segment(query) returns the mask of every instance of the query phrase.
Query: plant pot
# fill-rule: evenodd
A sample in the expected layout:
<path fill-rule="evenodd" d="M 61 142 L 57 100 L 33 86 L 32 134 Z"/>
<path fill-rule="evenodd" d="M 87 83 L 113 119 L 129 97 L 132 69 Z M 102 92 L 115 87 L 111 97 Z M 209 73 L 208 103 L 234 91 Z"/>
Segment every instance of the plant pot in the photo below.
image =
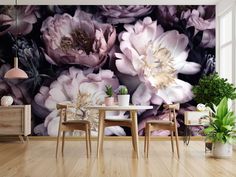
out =
<path fill-rule="evenodd" d="M 130 95 L 118 95 L 118 102 L 119 106 L 129 106 Z"/>
<path fill-rule="evenodd" d="M 213 150 L 212 148 L 213 157 L 220 158 L 227 158 L 232 156 L 232 144 L 226 143 L 224 144 L 220 142 L 217 142 L 213 143 Z"/>
<path fill-rule="evenodd" d="M 114 97 L 105 97 L 105 101 L 104 101 L 106 106 L 110 106 L 114 105 Z"/>

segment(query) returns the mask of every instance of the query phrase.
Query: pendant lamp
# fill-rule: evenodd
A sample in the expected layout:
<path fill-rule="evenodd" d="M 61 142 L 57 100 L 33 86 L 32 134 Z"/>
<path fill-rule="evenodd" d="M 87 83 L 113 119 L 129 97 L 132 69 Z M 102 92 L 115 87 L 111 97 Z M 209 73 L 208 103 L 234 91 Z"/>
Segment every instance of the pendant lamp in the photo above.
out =
<path fill-rule="evenodd" d="M 4 78 L 11 79 L 23 79 L 28 78 L 28 76 L 25 71 L 21 70 L 23 69 L 18 68 L 18 57 L 14 57 L 14 68 L 11 69 L 5 73 Z"/>
<path fill-rule="evenodd" d="M 28 76 L 25 71 L 21 70 L 23 69 L 18 68 L 18 63 L 17 50 L 16 53 L 16 57 L 14 57 L 14 68 L 11 69 L 5 73 L 4 78 L 11 79 L 24 79 L 28 78 Z M 17 6 L 17 0 L 15 0 L 15 11 L 16 19 L 15 17 L 16 23 L 16 29 L 19 29 L 18 28 L 18 23 L 17 8 L 16 10 Z M 17 40 L 18 30 L 17 30 L 16 39 L 16 43 L 17 45 Z"/>

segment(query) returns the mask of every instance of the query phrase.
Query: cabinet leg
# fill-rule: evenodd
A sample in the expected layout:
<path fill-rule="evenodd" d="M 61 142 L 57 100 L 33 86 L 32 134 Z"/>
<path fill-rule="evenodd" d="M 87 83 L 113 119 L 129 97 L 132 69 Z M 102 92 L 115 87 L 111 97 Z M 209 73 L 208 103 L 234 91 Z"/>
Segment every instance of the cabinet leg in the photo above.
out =
<path fill-rule="evenodd" d="M 25 136 L 26 141 L 28 144 L 29 140 L 29 137 L 27 136 Z"/>
<path fill-rule="evenodd" d="M 24 139 L 22 135 L 19 135 L 19 138 L 22 143 L 24 143 Z"/>

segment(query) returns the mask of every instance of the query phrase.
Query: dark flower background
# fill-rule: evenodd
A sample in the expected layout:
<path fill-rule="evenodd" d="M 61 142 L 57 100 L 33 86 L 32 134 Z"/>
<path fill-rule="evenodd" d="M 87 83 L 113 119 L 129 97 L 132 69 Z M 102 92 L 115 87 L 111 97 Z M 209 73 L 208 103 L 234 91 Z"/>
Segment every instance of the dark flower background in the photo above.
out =
<path fill-rule="evenodd" d="M 139 134 L 143 136 L 145 121 L 150 120 L 163 120 L 168 119 L 168 115 L 163 108 L 163 104 L 178 102 L 182 104 L 177 116 L 180 136 L 184 131 L 184 111 L 197 109 L 191 89 L 194 84 L 195 86 L 203 75 L 215 72 L 215 6 L 183 6 L 115 5 L 107 6 L 0 6 L 0 96 L 11 95 L 14 99 L 14 104 L 32 104 L 32 135 L 46 135 L 55 136 L 58 128 L 58 113 L 56 109 L 56 103 L 64 101 L 74 102 L 82 106 L 89 104 L 102 104 L 105 96 L 105 85 L 111 85 L 116 89 L 120 85 L 127 85 L 131 98 L 131 104 L 148 105 L 153 105 L 154 109 L 139 113 L 138 119 L 139 123 Z M 23 80 L 10 80 L 3 77 L 6 71 L 13 66 L 13 59 L 16 53 L 19 59 L 19 67 L 25 70 L 30 78 Z M 97 131 L 97 113 L 80 109 L 81 116 L 77 119 L 83 119 L 90 116 L 93 127 L 92 132 L 96 137 Z M 122 127 L 112 127 L 104 132 L 108 135 L 130 135 L 130 131 Z M 154 131 L 153 135 L 169 135 L 169 131 Z M 194 127 L 193 135 L 199 134 L 201 127 Z M 117 116 L 127 117 L 126 113 L 121 113 Z"/>

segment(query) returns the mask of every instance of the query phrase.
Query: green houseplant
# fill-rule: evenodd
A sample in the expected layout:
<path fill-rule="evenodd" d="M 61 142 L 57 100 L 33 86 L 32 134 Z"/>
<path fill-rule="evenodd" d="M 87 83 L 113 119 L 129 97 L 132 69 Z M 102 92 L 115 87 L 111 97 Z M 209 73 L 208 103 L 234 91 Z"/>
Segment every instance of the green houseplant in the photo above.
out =
<path fill-rule="evenodd" d="M 120 86 L 119 89 L 118 100 L 118 104 L 121 106 L 128 106 L 129 105 L 130 95 L 128 94 L 128 90 L 126 86 Z"/>
<path fill-rule="evenodd" d="M 235 121 L 236 123 L 236 117 L 232 111 L 228 108 L 228 100 L 225 96 L 220 102 L 217 107 L 215 106 L 214 105 L 215 108 L 208 128 L 205 129 L 204 132 L 206 134 L 206 138 L 212 142 L 213 144 L 213 156 L 216 157 L 228 157 L 232 155 L 232 144 L 235 143 L 236 137 L 236 126 Z"/>
<path fill-rule="evenodd" d="M 203 76 L 199 81 L 198 85 L 194 86 L 192 90 L 195 96 L 194 100 L 195 99 L 197 103 L 202 103 L 212 108 L 213 108 L 213 104 L 218 105 L 223 98 L 225 97 L 233 100 L 236 99 L 236 89 L 233 84 L 230 84 L 227 80 L 227 79 L 220 78 L 220 76 L 216 73 L 212 73 L 214 74 Z"/>
<path fill-rule="evenodd" d="M 104 101 L 106 106 L 109 106 L 114 105 L 113 89 L 111 85 L 106 85 L 105 88 L 105 92 L 107 96 L 106 98 L 105 96 L 105 101 Z"/>

